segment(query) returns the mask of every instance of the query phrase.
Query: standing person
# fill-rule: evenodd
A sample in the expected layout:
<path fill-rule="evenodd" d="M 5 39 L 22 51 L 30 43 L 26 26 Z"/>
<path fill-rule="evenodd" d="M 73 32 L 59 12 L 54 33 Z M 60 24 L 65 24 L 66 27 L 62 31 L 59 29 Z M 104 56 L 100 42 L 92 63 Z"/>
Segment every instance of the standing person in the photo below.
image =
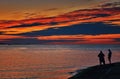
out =
<path fill-rule="evenodd" d="M 104 56 L 105 56 L 101 50 L 99 54 L 98 55 L 100 64 L 101 66 L 103 62 L 103 65 L 105 65 L 105 61 Z"/>
<path fill-rule="evenodd" d="M 108 60 L 111 65 L 111 62 L 112 52 L 109 48 L 108 51 Z"/>

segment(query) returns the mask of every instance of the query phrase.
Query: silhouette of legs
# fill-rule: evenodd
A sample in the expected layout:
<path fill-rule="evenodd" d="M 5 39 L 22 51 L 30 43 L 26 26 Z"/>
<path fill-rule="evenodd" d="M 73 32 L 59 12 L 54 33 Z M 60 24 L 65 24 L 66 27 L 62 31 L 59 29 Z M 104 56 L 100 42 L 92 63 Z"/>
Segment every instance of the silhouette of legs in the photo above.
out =
<path fill-rule="evenodd" d="M 108 58 L 109 62 L 110 65 L 111 63 L 111 58 Z"/>
<path fill-rule="evenodd" d="M 105 59 L 103 62 L 103 65 L 105 65 Z"/>
<path fill-rule="evenodd" d="M 99 60 L 100 65 L 103 65 L 101 64 L 105 65 L 105 60 L 101 59 L 103 60 Z"/>
<path fill-rule="evenodd" d="M 100 62 L 99 62 L 101 66 L 102 64 L 101 60 Z"/>

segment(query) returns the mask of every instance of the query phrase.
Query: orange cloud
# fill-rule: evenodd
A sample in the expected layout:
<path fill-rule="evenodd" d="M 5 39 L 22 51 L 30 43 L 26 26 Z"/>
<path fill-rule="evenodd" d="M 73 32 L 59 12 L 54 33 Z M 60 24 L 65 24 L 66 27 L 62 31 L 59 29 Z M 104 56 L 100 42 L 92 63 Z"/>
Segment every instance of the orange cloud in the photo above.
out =
<path fill-rule="evenodd" d="M 4 33 L 5 34 L 19 34 L 28 32 L 37 31 L 43 30 L 49 28 L 49 26 L 47 25 L 45 26 L 36 26 L 28 27 L 22 28 L 24 27 L 18 28 L 13 28 L 1 29 L 0 31 Z"/>
<path fill-rule="evenodd" d="M 57 35 L 49 36 L 41 36 L 37 37 L 37 39 L 42 40 L 54 40 L 55 42 L 51 42 L 55 44 L 61 43 L 62 45 L 63 43 L 66 44 L 66 43 L 69 44 L 74 44 L 72 43 L 77 44 L 120 44 L 120 42 L 115 41 L 116 38 L 120 37 L 120 34 L 104 34 L 102 35 L 59 35 L 55 36 Z M 65 42 L 57 42 L 55 41 L 58 40 L 65 40 L 63 41 L 68 40 L 68 42 L 67 41 Z M 69 41 L 69 40 L 73 41 L 72 40 L 74 41 L 72 42 Z"/>
<path fill-rule="evenodd" d="M 21 38 L 26 38 L 23 36 L 19 36 L 7 35 L 0 35 L 0 41 L 5 41 L 10 39 Z"/>
<path fill-rule="evenodd" d="M 61 39 L 66 40 L 64 39 L 68 40 L 71 39 L 69 40 L 74 39 L 78 40 L 81 39 L 112 39 L 120 37 L 120 34 L 109 34 L 95 35 L 83 35 L 79 34 L 81 35 L 59 35 L 45 36 L 38 36 L 37 38 L 40 40 L 60 40 Z"/>

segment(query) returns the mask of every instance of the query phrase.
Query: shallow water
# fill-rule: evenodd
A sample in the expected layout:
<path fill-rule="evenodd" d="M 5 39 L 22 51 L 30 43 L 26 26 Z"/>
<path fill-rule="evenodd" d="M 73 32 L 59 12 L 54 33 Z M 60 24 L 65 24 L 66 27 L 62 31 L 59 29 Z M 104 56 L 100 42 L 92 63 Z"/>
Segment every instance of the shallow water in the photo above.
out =
<path fill-rule="evenodd" d="M 1 45 L 0 48 L 0 79 L 67 79 L 67 78 L 72 75 L 68 73 L 71 72 L 72 72 L 78 69 L 86 68 L 86 67 L 99 64 L 98 63 L 98 58 L 97 56 L 100 50 L 103 50 L 106 56 L 106 63 L 108 63 L 107 58 L 107 53 L 108 53 L 107 49 L 109 48 L 111 49 L 113 53 L 112 62 L 119 62 L 120 60 L 120 52 L 119 54 L 120 49 L 120 45 Z"/>

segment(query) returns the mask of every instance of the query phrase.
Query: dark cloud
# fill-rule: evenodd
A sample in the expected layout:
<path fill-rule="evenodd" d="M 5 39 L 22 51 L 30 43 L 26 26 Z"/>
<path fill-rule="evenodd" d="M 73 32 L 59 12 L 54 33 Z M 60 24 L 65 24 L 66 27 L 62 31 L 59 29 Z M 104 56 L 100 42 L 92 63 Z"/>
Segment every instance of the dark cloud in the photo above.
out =
<path fill-rule="evenodd" d="M 105 8 L 108 7 L 116 7 L 120 6 L 120 2 L 115 2 L 111 3 L 105 3 L 101 5 L 98 6 Z"/>
<path fill-rule="evenodd" d="M 58 35 L 73 35 L 80 34 L 89 35 L 93 35 L 108 34 L 119 34 L 120 32 L 120 27 L 116 25 L 107 24 L 101 23 L 103 22 L 100 22 L 96 23 L 88 23 L 82 24 L 72 25 L 68 27 L 62 27 L 55 29 L 57 28 L 51 28 L 44 30 L 40 31 L 36 31 L 27 33 L 20 34 L 20 35 L 27 36 L 40 36 L 38 35 L 43 36 Z"/>
<path fill-rule="evenodd" d="M 112 22 L 116 21 L 120 21 L 120 19 L 117 19 L 113 20 L 109 20 Z"/>
<path fill-rule="evenodd" d="M 116 38 L 115 41 L 120 42 L 120 38 Z"/>
<path fill-rule="evenodd" d="M 44 23 L 36 22 L 29 24 L 24 24 L 24 23 L 20 25 L 12 26 L 6 27 L 9 28 L 23 28 L 35 26 L 46 25 L 57 25 L 59 23 L 65 23 L 70 21 L 57 22 L 53 22 L 55 21 L 48 23 Z"/>
<path fill-rule="evenodd" d="M 22 28 L 34 26 L 44 25 L 41 23 L 39 23 L 35 22 L 37 23 L 28 24 L 24 24 L 13 26 L 7 27 L 10 28 Z"/>
<path fill-rule="evenodd" d="M 115 15 L 120 14 L 120 7 L 114 7 L 110 8 L 104 8 L 100 9 L 102 8 L 94 9 L 86 9 L 78 10 L 71 12 L 67 13 L 61 16 L 68 18 L 73 18 L 74 19 L 75 17 L 75 19 L 80 18 L 82 19 L 80 20 L 87 20 L 101 17 L 106 17 Z M 78 18 L 76 18 L 76 17 L 77 17 Z M 83 16 L 83 19 L 82 18 Z M 87 17 L 88 17 L 88 18 L 87 19 Z"/>
<path fill-rule="evenodd" d="M 25 16 L 24 15 L 25 19 L 34 18 L 32 17 L 36 16 L 38 15 L 35 13 L 25 13 L 24 12 Z"/>
<path fill-rule="evenodd" d="M 111 14 L 97 14 L 94 16 L 99 17 L 104 17 L 111 16 Z"/>
<path fill-rule="evenodd" d="M 41 12 L 37 12 L 36 14 L 36 12 L 30 13 L 31 12 L 28 12 L 24 13 L 24 17 L 23 15 L 24 19 L 34 19 L 39 17 L 40 18 L 44 17 L 44 15 L 41 15 Z"/>
<path fill-rule="evenodd" d="M 0 32 L 0 35 L 4 34 L 2 33 L 4 32 Z"/>
<path fill-rule="evenodd" d="M 81 19 L 82 20 L 88 20 L 101 17 L 107 17 L 112 15 L 110 14 L 95 14 L 91 15 L 86 15 L 89 16 L 93 16 L 89 18 Z"/>
<path fill-rule="evenodd" d="M 45 11 L 51 11 L 58 10 L 58 8 L 52 8 L 44 10 Z"/>
<path fill-rule="evenodd" d="M 0 20 L 0 23 L 8 23 L 15 22 L 15 20 Z"/>

